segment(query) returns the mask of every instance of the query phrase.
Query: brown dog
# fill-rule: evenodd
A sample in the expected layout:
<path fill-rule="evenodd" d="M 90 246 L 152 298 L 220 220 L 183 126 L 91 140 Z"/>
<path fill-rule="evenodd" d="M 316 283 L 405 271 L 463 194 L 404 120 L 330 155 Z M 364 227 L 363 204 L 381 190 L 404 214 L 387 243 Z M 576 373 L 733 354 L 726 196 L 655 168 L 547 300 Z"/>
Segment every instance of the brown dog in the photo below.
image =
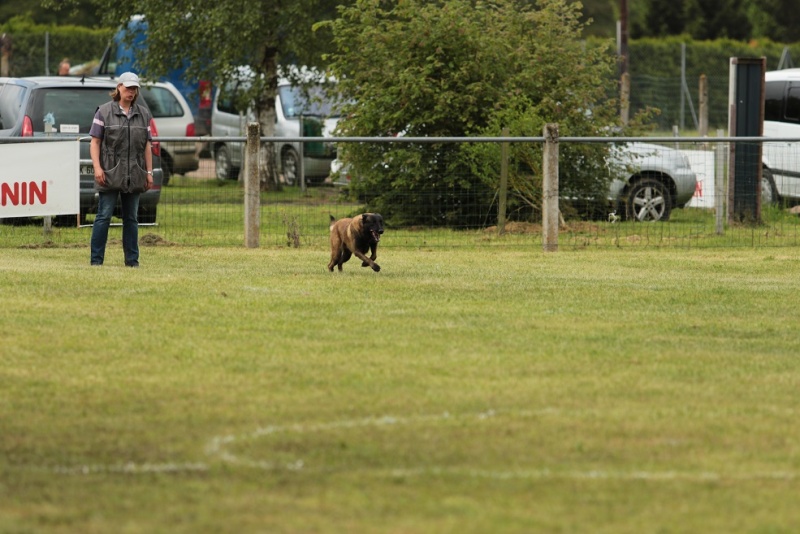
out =
<path fill-rule="evenodd" d="M 365 213 L 352 218 L 346 218 L 338 220 L 331 216 L 330 230 L 331 258 L 327 268 L 332 272 L 336 266 L 340 272 L 344 263 L 348 261 L 353 254 L 362 261 L 362 267 L 370 267 L 376 272 L 380 271 L 380 266 L 374 262 L 377 256 L 377 246 L 384 231 L 383 226 L 383 217 L 377 213 Z M 371 251 L 371 257 L 366 256 L 367 251 Z"/>

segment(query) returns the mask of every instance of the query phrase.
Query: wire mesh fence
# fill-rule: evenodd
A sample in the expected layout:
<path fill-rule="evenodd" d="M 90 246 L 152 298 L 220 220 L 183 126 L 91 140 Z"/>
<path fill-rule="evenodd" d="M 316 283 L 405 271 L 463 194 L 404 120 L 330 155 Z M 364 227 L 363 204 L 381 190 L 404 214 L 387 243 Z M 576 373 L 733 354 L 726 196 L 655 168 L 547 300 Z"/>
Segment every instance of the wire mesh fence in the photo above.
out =
<path fill-rule="evenodd" d="M 764 141 L 762 159 L 757 158 L 762 139 L 732 142 L 723 138 L 589 139 L 561 138 L 559 156 L 560 218 L 558 238 L 559 247 L 734 247 L 797 246 L 800 242 L 800 222 L 795 204 L 800 202 L 800 138 Z M 333 164 L 335 172 L 306 184 L 269 188 L 260 193 L 260 247 L 327 247 L 331 218 L 350 217 L 366 211 L 382 212 L 388 229 L 381 247 L 542 247 L 542 169 L 538 163 L 544 138 L 502 138 L 460 140 L 428 140 L 424 143 L 398 139 L 364 140 L 337 139 L 340 155 L 349 152 L 376 153 L 368 167 Z M 245 229 L 244 188 L 241 179 L 218 179 L 214 158 L 201 157 L 198 170 L 169 176 L 168 185 L 162 186 L 154 224 L 141 224 L 140 237 L 144 244 L 171 244 L 191 246 L 243 246 Z M 47 231 L 41 218 L 0 220 L 0 247 L 88 245 L 93 217 L 89 211 L 83 225 L 77 226 L 78 218 L 61 218 Z M 506 182 L 502 181 L 504 143 L 509 155 Z M 194 147 L 203 139 L 188 138 L 171 142 Z M 601 163 L 592 159 L 592 148 L 603 147 Z M 5 187 L 0 207 L 15 198 Z M 117 224 L 111 231 L 111 239 L 120 238 L 121 230 Z"/>

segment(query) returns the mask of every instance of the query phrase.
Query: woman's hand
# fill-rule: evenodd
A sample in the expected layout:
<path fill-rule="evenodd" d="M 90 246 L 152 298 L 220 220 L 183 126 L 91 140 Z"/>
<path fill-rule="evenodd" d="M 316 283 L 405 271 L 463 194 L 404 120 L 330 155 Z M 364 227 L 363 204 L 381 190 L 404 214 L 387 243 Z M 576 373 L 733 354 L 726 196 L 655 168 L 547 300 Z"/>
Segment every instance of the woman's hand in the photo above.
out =
<path fill-rule="evenodd" d="M 94 178 L 96 183 L 101 186 L 106 186 L 106 180 L 104 171 L 98 166 L 94 166 Z"/>

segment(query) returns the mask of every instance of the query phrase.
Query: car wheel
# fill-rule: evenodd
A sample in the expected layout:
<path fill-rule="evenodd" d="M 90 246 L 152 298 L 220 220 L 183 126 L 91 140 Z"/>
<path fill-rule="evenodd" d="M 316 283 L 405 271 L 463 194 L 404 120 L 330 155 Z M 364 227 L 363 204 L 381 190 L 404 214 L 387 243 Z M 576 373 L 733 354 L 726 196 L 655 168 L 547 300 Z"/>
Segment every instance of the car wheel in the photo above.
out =
<path fill-rule="evenodd" d="M 236 173 L 232 165 L 229 150 L 226 146 L 223 145 L 218 148 L 215 153 L 215 171 L 217 179 L 222 181 L 236 178 L 238 173 Z"/>
<path fill-rule="evenodd" d="M 162 186 L 167 186 L 173 173 L 173 163 L 168 153 L 162 151 L 161 165 L 162 171 Z"/>
<path fill-rule="evenodd" d="M 643 221 L 668 221 L 672 207 L 670 194 L 667 187 L 660 181 L 650 178 L 645 178 L 633 184 L 629 192 L 626 203 L 627 217 L 630 220 Z"/>
<path fill-rule="evenodd" d="M 143 224 L 153 224 L 156 222 L 157 214 L 157 206 L 144 210 L 140 208 L 137 215 L 138 223 Z"/>
<path fill-rule="evenodd" d="M 281 168 L 285 183 L 290 186 L 298 185 L 299 181 L 298 172 L 298 165 L 299 157 L 296 151 L 291 148 L 285 148 L 281 154 Z"/>
<path fill-rule="evenodd" d="M 777 204 L 779 200 L 778 194 L 774 183 L 774 179 L 771 172 L 768 168 L 762 168 L 761 191 L 761 203 L 762 207 L 772 206 Z"/>

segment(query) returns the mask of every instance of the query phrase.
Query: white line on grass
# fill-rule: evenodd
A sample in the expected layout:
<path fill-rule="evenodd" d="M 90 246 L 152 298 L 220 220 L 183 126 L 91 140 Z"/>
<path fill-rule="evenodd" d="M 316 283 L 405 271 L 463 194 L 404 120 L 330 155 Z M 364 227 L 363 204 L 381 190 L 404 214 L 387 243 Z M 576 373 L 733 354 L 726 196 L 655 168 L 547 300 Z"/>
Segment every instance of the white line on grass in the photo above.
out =
<path fill-rule="evenodd" d="M 378 468 L 358 471 L 372 471 L 375 475 L 397 477 L 428 476 L 441 476 L 445 475 L 502 480 L 517 479 L 542 480 L 546 479 L 591 480 L 691 481 L 696 482 L 726 480 L 748 481 L 753 480 L 793 480 L 800 478 L 797 472 L 790 471 L 735 473 L 726 473 L 703 471 L 616 471 L 601 470 L 579 471 L 554 471 L 547 469 L 502 471 L 452 467 L 430 467 L 426 468 Z M 229 449 L 231 445 L 255 440 L 267 436 L 282 433 L 302 434 L 341 429 L 402 425 L 460 419 L 486 420 L 498 414 L 493 409 L 482 412 L 455 416 L 447 412 L 440 414 L 403 417 L 389 416 L 308 424 L 274 425 L 259 428 L 247 434 L 219 436 L 212 438 L 206 447 L 206 453 L 226 463 L 265 470 L 316 471 L 305 466 L 305 462 L 301 458 L 289 463 L 278 463 L 261 460 L 255 460 L 234 454 Z M 521 417 L 556 413 L 555 409 L 548 408 L 538 411 L 519 411 L 514 415 Z"/>
<path fill-rule="evenodd" d="M 616 470 L 556 471 L 546 469 L 486 470 L 463 467 L 432 467 L 421 468 L 357 468 L 357 472 L 390 477 L 455 476 L 500 480 L 526 479 L 531 480 L 579 480 L 680 481 L 698 482 L 727 480 L 738 481 L 769 480 L 792 481 L 800 478 L 796 471 L 752 472 L 747 473 L 700 471 L 632 471 Z M 235 454 L 230 450 L 233 446 L 277 434 L 311 434 L 325 431 L 369 427 L 387 427 L 463 419 L 487 420 L 498 415 L 493 409 L 472 414 L 454 415 L 447 413 L 413 416 L 387 416 L 306 424 L 272 425 L 257 428 L 249 433 L 217 436 L 208 441 L 204 451 L 208 456 L 223 463 L 267 471 L 320 472 L 326 468 L 310 469 L 302 459 L 281 463 L 249 458 Z M 212 468 L 204 462 L 186 463 L 165 463 L 159 464 L 127 462 L 120 464 L 101 464 L 70 466 L 34 467 L 28 469 L 63 475 L 125 474 L 171 474 L 208 471 Z M 524 417 L 556 413 L 555 408 L 536 411 L 521 411 L 505 414 L 517 417 Z"/>

